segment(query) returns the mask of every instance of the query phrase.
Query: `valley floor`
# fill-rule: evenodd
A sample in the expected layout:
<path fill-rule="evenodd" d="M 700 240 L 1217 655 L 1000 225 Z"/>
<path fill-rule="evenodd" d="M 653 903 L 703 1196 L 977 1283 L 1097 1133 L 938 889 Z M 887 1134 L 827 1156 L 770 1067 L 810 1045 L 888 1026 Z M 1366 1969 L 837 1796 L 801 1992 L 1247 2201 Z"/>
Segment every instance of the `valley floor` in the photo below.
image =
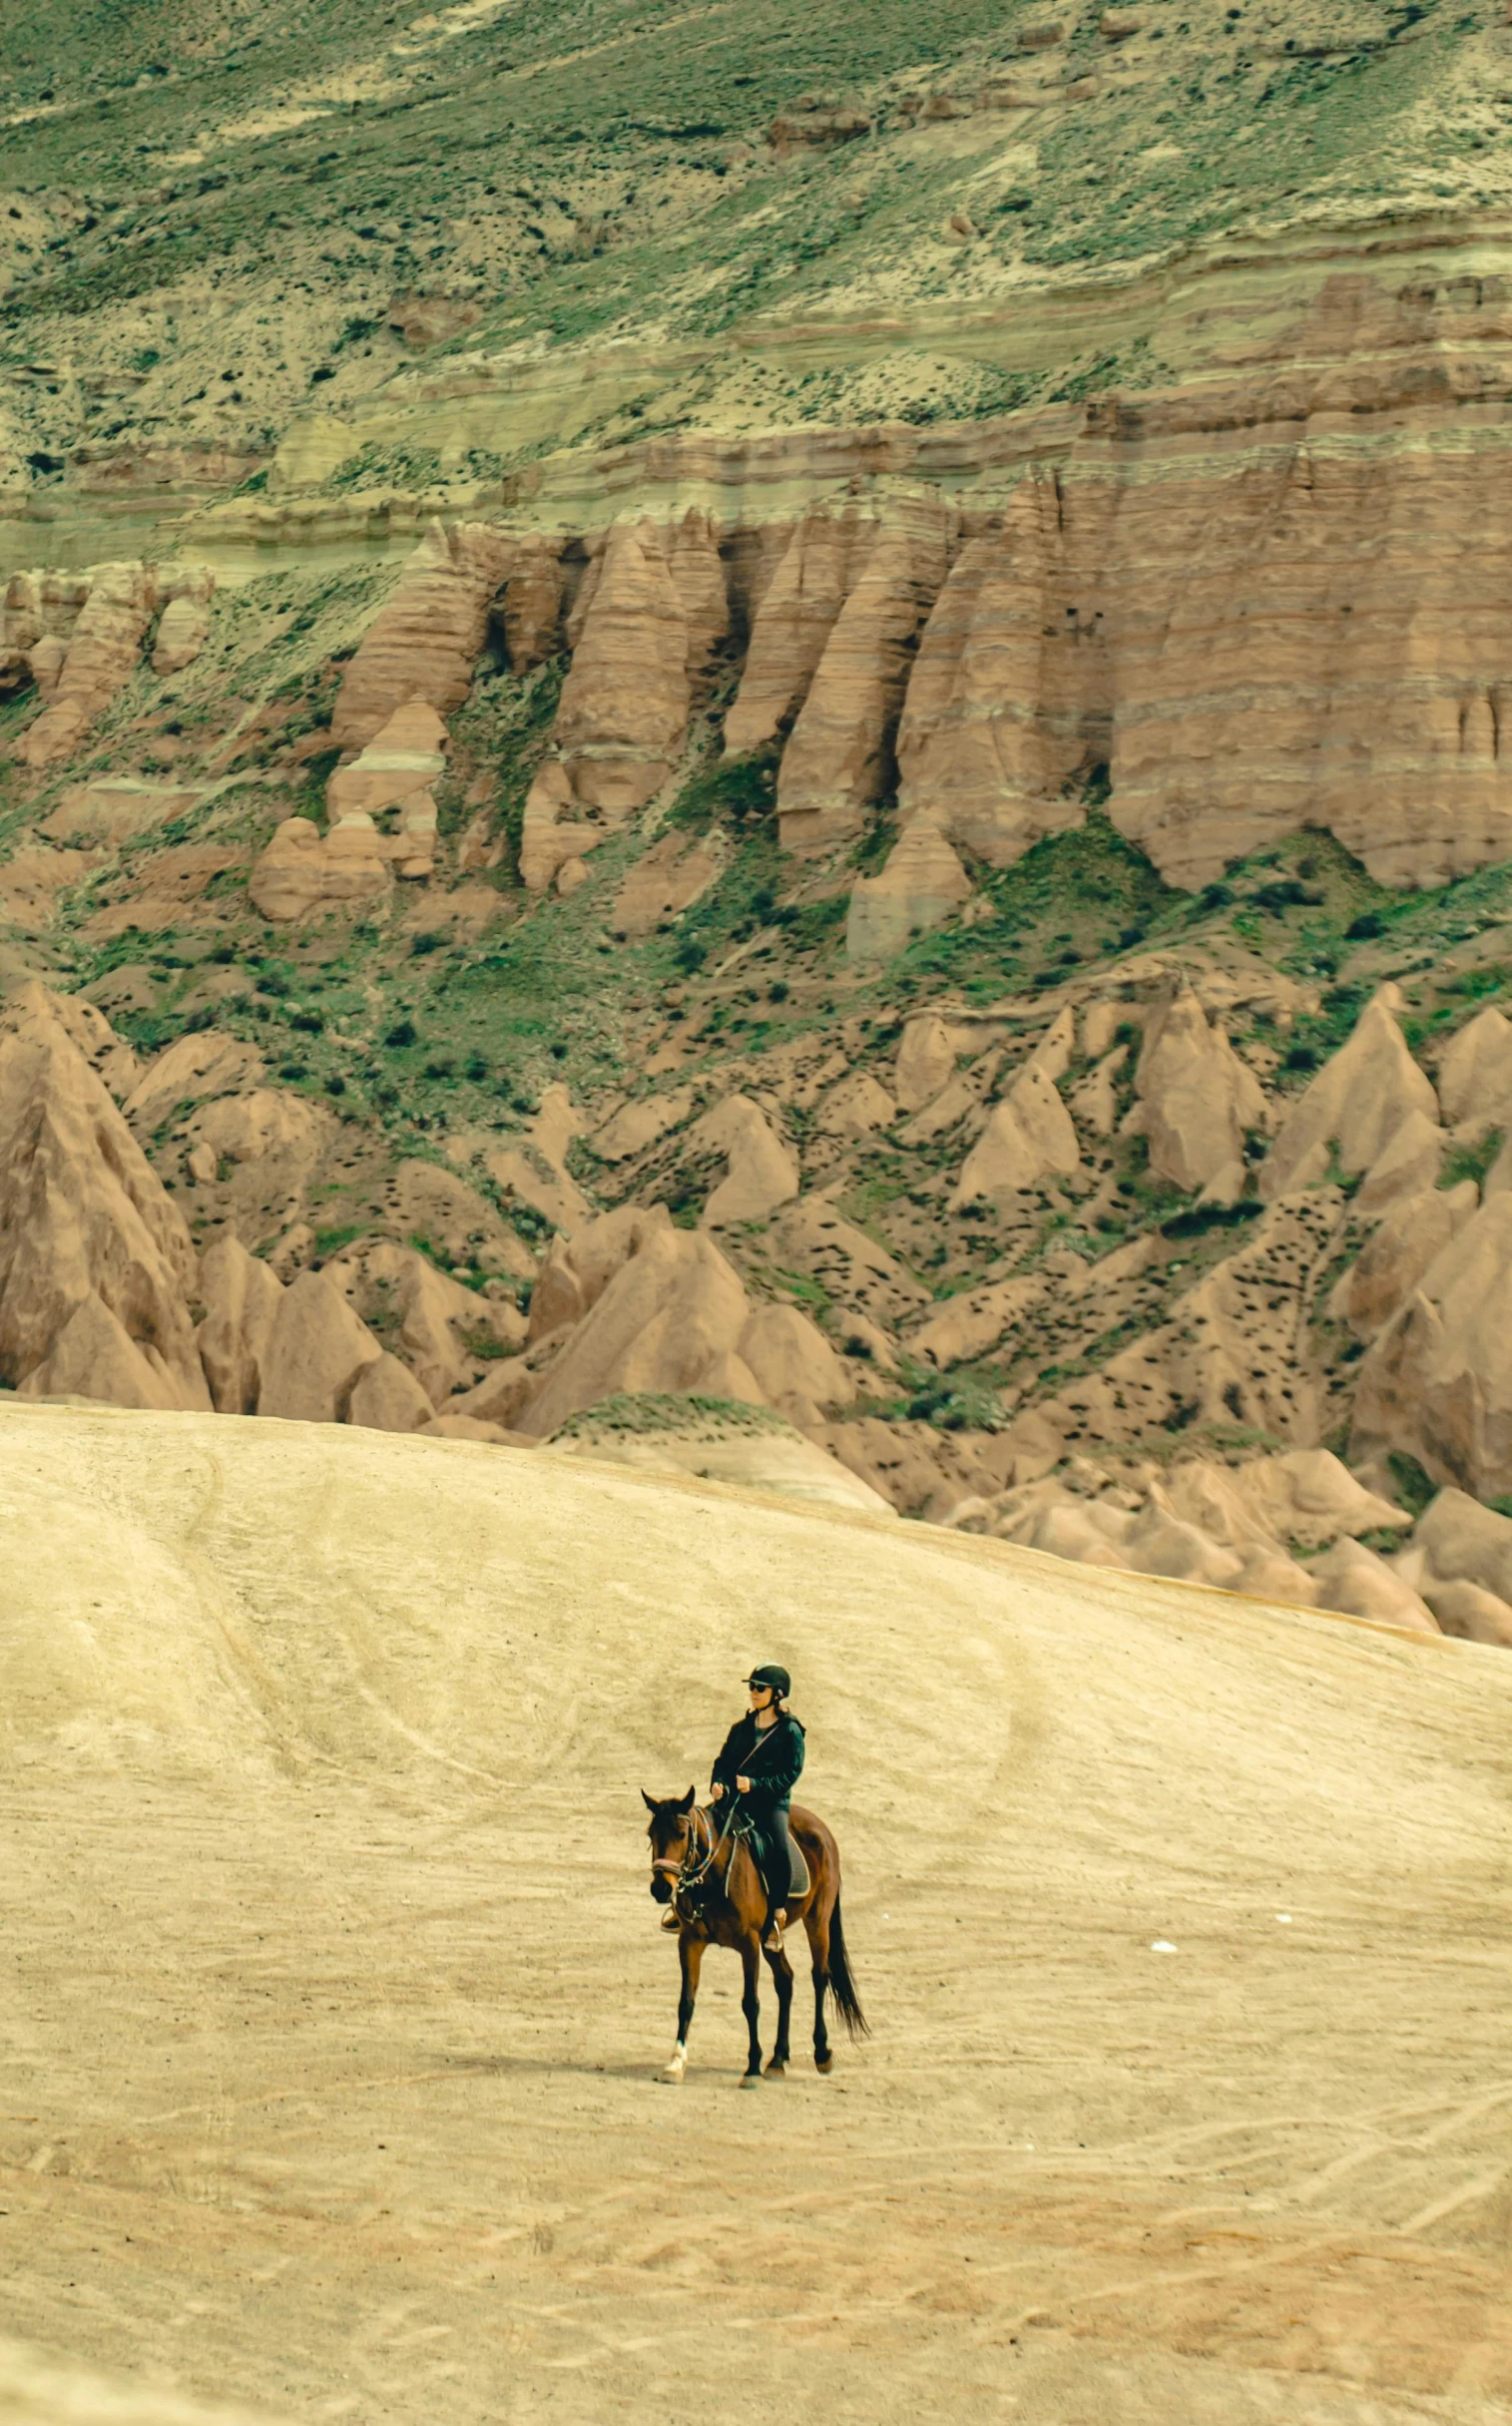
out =
<path fill-rule="evenodd" d="M 45 2354 L 301 2420 L 704 2420 L 995 2418 L 1380 2426 L 1512 2418 L 1507 1977 L 1511 1667 L 1493 1651 L 1047 1560 L 1022 1550 L 508 1450 L 315 1426 L 10 1404 L 0 1414 L 0 1508 L 16 1558 L 0 1599 L 7 1734 L 0 1788 L 0 2193 L 5 2329 Z M 802 1995 L 793 2074 L 744 2099 L 737 1966 L 712 1956 L 682 2090 L 656 2082 L 672 2038 L 676 1961 L 649 1904 L 639 1794 L 701 1780 L 753 1655 L 788 1661 L 811 1737 L 806 1793 L 842 1841 L 847 1935 L 874 2035 L 821 2082 L 806 2061 Z"/>

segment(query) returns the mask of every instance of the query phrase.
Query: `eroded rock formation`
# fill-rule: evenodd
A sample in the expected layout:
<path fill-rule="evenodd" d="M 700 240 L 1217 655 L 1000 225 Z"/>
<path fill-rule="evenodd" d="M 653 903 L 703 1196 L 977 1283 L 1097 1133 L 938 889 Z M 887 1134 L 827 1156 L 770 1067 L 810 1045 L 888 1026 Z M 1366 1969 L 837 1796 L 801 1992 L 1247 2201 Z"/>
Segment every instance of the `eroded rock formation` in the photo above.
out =
<path fill-rule="evenodd" d="M 1457 1484 L 1487 1498 L 1512 1491 L 1512 1361 L 1506 1352 L 1512 1308 L 1512 1194 L 1498 1194 L 1458 1229 L 1423 1272 L 1400 1309 L 1376 1339 L 1361 1366 L 1355 1399 L 1352 1453 L 1362 1456 L 1383 1448 L 1407 1451 L 1437 1480 Z"/>
<path fill-rule="evenodd" d="M 255 1415 L 261 1395 L 264 1362 L 283 1287 L 265 1261 L 252 1255 L 233 1231 L 223 1234 L 201 1259 L 198 1292 L 204 1311 L 196 1336 L 213 1403 L 218 1413 Z"/>
<path fill-rule="evenodd" d="M 98 568 L 54 679 L 45 713 L 24 734 L 20 751 L 27 765 L 39 767 L 67 758 L 131 675 L 158 602 L 152 570 L 139 563 L 119 563 Z"/>
<path fill-rule="evenodd" d="M 269 920 L 287 924 L 316 912 L 372 902 L 387 892 L 393 875 L 390 861 L 372 825 L 353 824 L 337 845 L 334 833 L 323 834 L 310 818 L 295 815 L 280 822 L 250 873 L 249 892 L 253 905 Z"/>
<path fill-rule="evenodd" d="M 154 637 L 152 671 L 160 677 L 178 675 L 195 662 L 209 637 L 212 621 L 211 604 L 217 584 L 211 568 L 199 563 L 175 561 L 157 567 L 155 588 L 160 614 Z"/>
<path fill-rule="evenodd" d="M 193 662 L 207 638 L 215 577 L 203 564 L 174 561 L 157 567 L 132 560 L 98 564 L 79 576 L 43 571 L 12 576 L 0 614 L 0 643 L 23 658 L 45 704 L 43 714 L 22 733 L 19 754 L 28 767 L 43 768 L 70 757 L 130 679 L 158 615 L 152 665 L 159 675 L 177 672 Z"/>
<path fill-rule="evenodd" d="M 165 564 L 11 581 L 0 635 L 26 839 L 0 880 L 17 925 L 83 953 L 150 1037 L 170 969 L 184 1033 L 144 1071 L 105 1077 L 166 1185 L 209 1250 L 163 1289 L 158 1326 L 198 1325 L 196 1357 L 154 1364 L 148 1316 L 109 1295 L 103 1247 L 29 1342 L 29 1389 L 210 1390 L 229 1411 L 261 1405 L 489 1443 L 598 1387 L 701 1388 L 787 1404 L 914 1512 L 1053 1483 L 1034 1508 L 1043 1543 L 1305 1599 L 1295 1571 L 1323 1557 L 1334 1607 L 1493 1630 L 1506 1597 L 1468 1574 L 1398 1569 L 1375 1536 L 1354 1550 L 1237 1510 L 1214 1470 L 1128 1509 L 1065 1482 L 1077 1456 L 1256 1430 L 1306 1455 L 1345 1437 L 1380 1489 L 1507 1487 L 1502 1322 L 1512 1182 L 1512 1026 L 1478 1001 L 1502 990 L 1496 881 L 1454 899 L 1406 957 L 1409 904 L 1385 904 L 1328 845 L 1288 847 L 1282 884 L 1229 863 L 1299 825 L 1327 826 L 1391 884 L 1424 884 L 1507 855 L 1499 606 L 1511 540 L 1498 479 L 1508 325 L 1500 271 L 1450 276 L 1453 242 L 1400 231 L 1342 270 L 1287 256 L 1260 308 L 1249 270 L 1213 261 L 1174 273 L 1149 383 L 972 417 L 785 426 L 629 432 L 635 409 L 569 462 L 533 454 L 433 525 L 364 635 L 327 600 L 291 690 L 265 648 L 234 646 L 240 607 L 213 617 L 245 697 L 197 666 L 209 593 Z M 291 969 L 319 971 L 340 930 L 285 939 L 266 996 L 191 963 L 194 926 L 235 928 L 258 810 L 303 797 L 338 675 L 328 826 L 285 816 L 249 875 L 266 917 L 372 908 L 377 996 L 295 1003 Z M 428 1131 L 429 1191 L 465 1169 L 491 1260 L 448 1273 L 429 1218 L 366 1203 L 343 1228 L 326 1210 L 394 1112 Z M 454 467 L 528 364 L 476 357 L 413 368 L 392 414 L 455 413 L 435 458 Z M 236 504 L 242 536 L 414 531 L 433 508 L 342 483 L 325 494 Z M 502 1006 L 537 942 L 583 1005 L 603 954 L 606 1004 L 547 1042 Z M 980 108 L 1061 106 L 1057 71 L 897 101 L 910 140 Z M 1179 907 L 1138 869 L 1138 915 L 1101 917 L 1099 885 L 1132 868 L 1100 810 L 1180 885 L 1223 884 Z M 273 469 L 353 460 L 357 420 L 304 416 Z M 150 712 L 111 719 L 109 767 L 59 771 L 131 675 Z M 444 725 L 484 674 L 453 729 L 465 836 L 436 835 Z M 491 921 L 497 961 L 451 995 L 434 975 Z M 655 977 L 629 1006 L 609 981 L 619 938 Z M 986 205 L 957 197 L 939 237 L 978 245 Z M 1364 991 L 1393 972 L 1339 1051 L 1302 1085 Z M 1257 929 L 1289 898 L 1320 910 L 1316 928 Z M 1065 909 L 1041 915 L 1035 891 L 1071 869 Z M 1452 957 L 1458 995 L 1416 980 Z"/>
<path fill-rule="evenodd" d="M 783 848 L 809 854 L 825 852 L 861 832 L 867 810 L 890 789 L 895 779 L 894 745 L 920 626 L 945 580 L 956 517 L 941 499 L 921 496 L 893 498 L 829 632 L 781 760 L 777 796 Z"/>
<path fill-rule="evenodd" d="M 1512 1645 L 1502 1520 L 1462 1497 L 1512 1481 L 1501 1299 L 1512 1267 L 1512 1191 L 1421 1190 L 1375 1213 L 1319 1178 L 1284 1195 L 1141 1338 L 993 1432 L 944 1438 L 926 1424 L 848 1415 L 862 1372 L 931 1369 L 942 1377 L 1004 1356 L 1083 1306 L 1089 1326 L 1109 1332 L 1137 1308 L 1160 1242 L 1143 1235 L 1092 1262 L 1067 1250 L 931 1305 L 916 1279 L 821 1196 L 795 1198 L 799 1168 L 764 1106 L 737 1093 L 697 1112 L 692 1088 L 621 1107 L 599 1142 L 633 1161 L 671 1134 L 706 1188 L 703 1231 L 677 1228 L 660 1203 L 579 1214 L 535 1262 L 528 1319 L 504 1282 L 462 1284 L 401 1238 L 364 1236 L 310 1269 L 311 1231 L 267 1262 L 227 1229 L 196 1264 L 186 1228 L 102 1083 L 107 1071 L 144 1136 L 177 1117 L 191 1140 L 219 1139 L 207 1176 L 236 1158 L 281 1153 L 292 1122 L 316 1133 L 332 1116 L 264 1084 L 260 1058 L 224 1033 L 193 1030 L 141 1069 L 92 1006 L 29 987 L 11 1001 L 0 1051 L 0 1102 L 12 1106 L 0 1318 L 10 1370 L 24 1390 L 409 1431 L 484 1444 L 546 1440 L 577 1415 L 620 1397 L 690 1395 L 774 1409 L 893 1505 L 1074 1559 L 1207 1583 L 1392 1625 Z M 1090 1125 L 1076 1073 L 1113 1031 L 1095 1006 L 1062 1009 L 994 1082 L 1000 1050 L 978 1050 L 996 1024 L 922 1014 L 905 1030 L 893 1073 L 899 1095 L 974 1105 L 985 1125 L 966 1162 L 1002 1164 L 1009 1198 L 1072 1175 Z M 1376 1133 L 1420 1119 L 1390 1003 L 1378 998 L 1290 1115 L 1308 1129 L 1326 1116 L 1331 1153 L 1380 1166 Z M 1230 1049 L 1193 987 L 1135 1006 L 1145 1031 L 1147 1136 L 1162 1103 L 1175 1155 L 1206 1135 L 1210 1057 L 1231 1113 Z M 1325 1388 L 1304 1341 L 1341 1240 L 1365 1246 L 1333 1288 L 1328 1310 L 1375 1341 L 1360 1370 L 1352 1451 L 1363 1482 L 1320 1448 Z M 870 1074 L 827 1065 L 811 1107 L 810 1147 L 849 1150 L 897 1122 L 898 1100 Z M 1150 1464 L 1139 1443 L 1192 1421 L 1247 1424 L 1297 1443 L 1287 1454 Z M 772 1264 L 790 1279 L 811 1274 L 829 1308 L 823 1329 L 794 1303 L 756 1296 L 710 1228 L 766 1227 Z M 1419 1528 L 1368 1480 L 1403 1450 L 1449 1486 Z M 478 1210 L 460 1181 L 416 1165 L 431 1196 L 394 1211 L 448 1235 L 449 1190 L 472 1248 Z M 560 1087 L 535 1114 L 532 1146 L 557 1173 L 583 1118 Z M 1365 1134 L 1333 1133 L 1363 1066 L 1377 1077 Z M 1474 1074 L 1498 1039 L 1484 1028 L 1442 1066 Z M 1195 1067 L 1201 1120 L 1186 1121 L 1186 1086 Z M 1176 1186 L 1199 1198 L 1203 1153 Z"/>
<path fill-rule="evenodd" d="M 903 818 L 928 817 L 950 837 L 993 865 L 1008 865 L 1041 836 L 1081 820 L 1070 777 L 1108 754 L 1111 732 L 1111 672 L 1102 615 L 1061 605 L 1076 592 L 1067 561 L 1063 492 L 1058 476 L 1031 474 L 1022 481 L 1000 522 L 963 545 L 924 629 L 898 735 L 899 805 Z"/>
<path fill-rule="evenodd" d="M 846 497 L 815 502 L 799 519 L 757 606 L 741 684 L 725 723 L 725 747 L 733 755 L 752 753 L 787 736 L 802 707 L 842 607 L 878 536 L 878 519 L 873 503 Z"/>
<path fill-rule="evenodd" d="M 433 787 L 444 768 L 448 735 L 441 718 L 429 704 L 416 699 L 397 709 L 351 764 L 336 768 L 327 784 L 327 856 L 333 860 L 343 851 L 366 857 L 378 820 L 393 813 L 397 826 L 372 845 L 374 855 L 390 858 L 397 876 L 413 879 L 430 875 L 434 862 L 438 814 Z"/>
<path fill-rule="evenodd" d="M 34 1393 L 78 1391 L 134 1406 L 203 1407 L 210 1404 L 187 1303 L 197 1270 L 188 1228 L 109 1094 L 37 985 L 7 1006 L 0 1041 L 0 1366 L 7 1385 Z"/>
<path fill-rule="evenodd" d="M 668 530 L 642 521 L 615 523 L 591 563 L 568 626 L 573 655 L 554 726 L 554 755 L 543 767 L 526 802 L 520 860 L 522 877 L 531 890 L 543 889 L 594 849 L 605 834 L 658 792 L 672 774 L 683 746 L 695 689 L 729 624 L 724 575 L 709 517 L 692 511 Z"/>
<path fill-rule="evenodd" d="M 1139 1130 L 1148 1140 L 1150 1168 L 1159 1177 L 1186 1191 L 1223 1191 L 1231 1202 L 1243 1196 L 1246 1178 L 1245 1152 L 1247 1133 L 1266 1128 L 1269 1110 L 1255 1074 L 1237 1057 L 1222 1026 L 1211 1025 L 1196 991 L 1187 985 L 1147 1023 L 1135 1084 L 1140 1104 Z"/>
<path fill-rule="evenodd" d="M 908 827 L 875 878 L 859 877 L 852 890 L 847 917 L 846 943 L 849 957 L 858 963 L 883 962 L 894 957 L 914 935 L 943 925 L 972 893 L 971 881 L 958 855 L 933 819 L 919 816 Z"/>
<path fill-rule="evenodd" d="M 706 654 L 726 617 L 717 553 L 753 537 L 772 573 L 756 586 L 751 643 L 724 739 L 736 755 L 788 738 L 780 798 L 788 845 L 819 849 L 850 834 L 897 769 L 902 820 L 927 815 L 953 844 L 998 865 L 1079 816 L 1081 779 L 1106 765 L 1112 817 L 1173 880 L 1193 886 L 1303 818 L 1327 825 L 1386 882 L 1429 882 L 1504 853 L 1508 828 L 1500 682 L 1487 612 L 1512 542 L 1475 458 L 1454 444 L 1454 403 L 1425 396 L 1414 360 L 1453 359 L 1455 397 L 1481 399 L 1505 333 L 1499 285 L 1432 287 L 1405 275 L 1346 295 L 1347 278 L 1305 299 L 1283 342 L 1317 365 L 1303 394 L 1287 369 L 1267 366 L 1252 381 L 1091 405 L 1036 455 L 1033 429 L 1006 450 L 1028 467 L 1008 498 L 972 505 L 971 482 L 995 477 L 1002 443 L 989 428 L 879 443 L 864 431 L 819 451 L 795 435 L 782 442 L 833 473 L 847 447 L 861 494 L 815 494 L 782 529 L 757 497 L 714 531 L 704 511 L 631 516 L 583 542 L 591 561 L 573 620 L 578 658 L 559 737 L 566 782 L 546 823 L 619 813 L 675 760 L 685 724 L 675 628 L 681 616 Z M 506 524 L 433 529 L 348 670 L 334 728 L 343 744 L 366 739 L 403 697 L 424 696 L 443 713 L 461 697 L 489 610 L 499 613 L 512 663 L 538 662 L 562 613 L 562 543 Z M 1356 424 L 1349 451 L 1329 447 L 1330 416 L 1347 408 Z"/>
<path fill-rule="evenodd" d="M 444 526 L 432 523 L 346 668 L 332 717 L 331 740 L 344 749 L 360 749 L 409 702 L 422 702 L 443 718 L 465 700 L 486 633 L 491 606 L 505 582 L 515 550 L 507 533 L 487 525 Z"/>
<path fill-rule="evenodd" d="M 1325 1177 L 1335 1152 L 1340 1173 L 1352 1177 L 1369 1173 L 1411 1115 L 1437 1125 L 1438 1103 L 1431 1083 L 1409 1054 L 1395 1015 L 1401 1004 L 1395 989 L 1384 989 L 1370 1002 L 1348 1041 L 1312 1082 L 1282 1125 L 1260 1174 L 1260 1195 L 1271 1200 Z"/>
<path fill-rule="evenodd" d="M 1357 1615 L 1409 1631 L 1437 1633 L 1437 1620 L 1409 1579 L 1424 1563 L 1416 1549 L 1393 1566 L 1354 1537 L 1408 1526 L 1401 1511 L 1363 1489 L 1334 1456 L 1317 1451 L 1252 1459 L 1234 1470 L 1201 1458 L 1184 1460 L 1162 1475 L 1154 1466 L 1118 1479 L 1083 1457 L 1062 1476 L 1016 1483 L 1000 1493 L 960 1500 L 948 1520 L 960 1530 L 987 1533 L 1081 1563 L 1184 1579 L 1266 1598 Z M 1321 1549 L 1324 1554 L 1305 1566 L 1292 1551 Z"/>
<path fill-rule="evenodd" d="M 707 1200 L 703 1219 L 710 1227 L 765 1218 L 778 1207 L 798 1195 L 799 1175 L 796 1163 L 759 1107 L 742 1095 L 732 1095 L 694 1126 L 687 1136 L 691 1149 L 711 1149 L 727 1158 L 725 1177 Z"/>
<path fill-rule="evenodd" d="M 297 1275 L 278 1300 L 260 1357 L 261 1381 L 257 1407 L 259 1416 L 314 1422 L 340 1422 L 348 1419 L 352 1395 L 361 1374 L 382 1354 L 378 1342 L 325 1274 L 308 1270 Z"/>
<path fill-rule="evenodd" d="M 823 1335 L 793 1309 L 754 1309 L 739 1276 L 711 1239 L 661 1223 L 650 1228 L 609 1278 L 516 1419 L 523 1431 L 545 1438 L 571 1416 L 618 1394 L 678 1392 L 775 1404 L 795 1395 L 805 1400 L 814 1386 L 848 1398 L 851 1387 Z"/>

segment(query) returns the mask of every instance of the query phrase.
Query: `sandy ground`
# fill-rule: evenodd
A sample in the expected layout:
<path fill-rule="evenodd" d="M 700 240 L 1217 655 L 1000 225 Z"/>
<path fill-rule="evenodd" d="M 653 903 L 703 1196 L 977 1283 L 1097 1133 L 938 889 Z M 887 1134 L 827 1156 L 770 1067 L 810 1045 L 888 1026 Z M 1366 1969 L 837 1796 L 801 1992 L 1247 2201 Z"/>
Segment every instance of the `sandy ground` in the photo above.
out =
<path fill-rule="evenodd" d="M 1371 2426 L 1512 2419 L 1512 2051 L 1507 2047 L 1512 1659 L 1066 1565 L 989 1544 L 497 1449 L 280 1424 L 28 1406 L 0 1401 L 0 2420 L 169 2420 L 197 2400 L 306 2421 L 698 2421 L 1017 2419 L 1029 2426 Z M 805 1793 L 841 1839 L 847 1936 L 875 2035 L 820 2081 L 808 2064 L 745 2097 L 736 1961 L 711 1958 L 684 2088 L 657 2084 L 672 2039 L 676 1959 L 650 1904 L 639 1792 L 701 1781 L 754 1655 L 787 1660 L 812 1745 Z M 97 2394 L 61 2366 L 134 2376 L 137 2390 Z"/>

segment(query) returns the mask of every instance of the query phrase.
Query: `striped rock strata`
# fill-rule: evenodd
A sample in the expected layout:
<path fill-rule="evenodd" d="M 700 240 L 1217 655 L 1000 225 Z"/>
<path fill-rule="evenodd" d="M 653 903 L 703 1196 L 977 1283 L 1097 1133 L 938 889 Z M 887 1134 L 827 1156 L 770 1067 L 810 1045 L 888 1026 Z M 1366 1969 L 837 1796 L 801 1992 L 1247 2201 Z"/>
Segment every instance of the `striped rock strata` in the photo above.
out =
<path fill-rule="evenodd" d="M 42 715 L 22 734 L 19 752 L 24 764 L 37 769 L 69 758 L 130 679 L 158 616 L 154 668 L 160 675 L 182 670 L 197 656 L 209 632 L 209 604 L 216 582 L 207 567 L 184 564 L 149 565 L 129 561 L 96 566 L 77 578 L 44 573 L 18 575 L 8 584 L 0 633 L 28 656 L 31 673 L 46 704 Z"/>
<path fill-rule="evenodd" d="M 525 807 L 520 862 L 526 885 L 539 891 L 596 847 L 605 834 L 653 797 L 672 776 L 685 740 L 696 691 L 729 627 L 729 602 L 725 575 L 708 517 L 693 512 L 669 528 L 627 521 L 613 526 L 592 559 L 567 628 L 573 662 L 563 687 L 553 733 L 553 752 L 533 785 Z"/>
<path fill-rule="evenodd" d="M 933 433 L 783 433 L 765 443 L 770 485 L 732 485 L 726 514 L 673 503 L 679 483 L 720 499 L 716 440 L 665 442 L 640 468 L 671 510 L 626 509 L 604 530 L 433 529 L 346 672 L 333 732 L 351 747 L 410 697 L 446 712 L 460 700 L 492 615 L 518 663 L 557 645 L 559 613 L 579 583 L 566 631 L 572 658 L 552 744 L 526 816 L 526 881 L 539 889 L 659 790 L 676 768 L 699 688 L 717 650 L 744 646 L 745 665 L 723 737 L 732 754 L 782 746 L 777 795 L 785 846 L 821 854 L 852 838 L 895 783 L 903 822 L 926 817 L 952 847 L 1002 866 L 1043 835 L 1080 821 L 1086 778 L 1106 768 L 1109 815 L 1173 881 L 1192 887 L 1298 823 L 1326 825 L 1384 882 L 1428 884 L 1512 852 L 1512 772 L 1504 623 L 1512 566 L 1505 399 L 1512 386 L 1512 285 L 1493 257 L 1473 280 L 1412 254 L 1328 277 L 1258 339 L 1259 361 L 1183 386 Z M 604 457 L 604 479 L 629 487 L 635 465 Z M 784 445 L 794 478 L 775 476 Z"/>

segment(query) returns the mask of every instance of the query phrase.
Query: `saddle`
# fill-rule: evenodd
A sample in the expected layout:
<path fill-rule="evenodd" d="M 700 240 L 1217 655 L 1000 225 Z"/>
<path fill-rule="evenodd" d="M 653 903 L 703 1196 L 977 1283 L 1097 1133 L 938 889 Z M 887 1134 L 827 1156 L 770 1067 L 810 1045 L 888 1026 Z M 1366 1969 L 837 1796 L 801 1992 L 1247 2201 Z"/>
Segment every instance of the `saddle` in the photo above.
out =
<path fill-rule="evenodd" d="M 779 1895 L 777 1901 L 794 1901 L 808 1893 L 811 1882 L 808 1866 L 796 1838 L 789 1831 L 790 1876 L 784 1895 Z M 744 1842 L 765 1884 L 764 1867 L 757 1858 L 749 1820 L 738 1819 L 732 1832 L 739 1839 Z M 719 1825 L 717 1814 L 705 1808 L 703 1815 L 711 1824 L 711 1829 L 717 1833 Z"/>
<path fill-rule="evenodd" d="M 808 1892 L 811 1881 L 805 1858 L 795 1837 L 789 1831 L 790 1877 L 784 1890 L 778 1891 L 777 1902 L 794 1901 Z M 749 1822 L 737 1821 L 735 1832 L 743 1838 L 764 1884 L 768 1884 L 764 1863 L 758 1858 Z"/>

